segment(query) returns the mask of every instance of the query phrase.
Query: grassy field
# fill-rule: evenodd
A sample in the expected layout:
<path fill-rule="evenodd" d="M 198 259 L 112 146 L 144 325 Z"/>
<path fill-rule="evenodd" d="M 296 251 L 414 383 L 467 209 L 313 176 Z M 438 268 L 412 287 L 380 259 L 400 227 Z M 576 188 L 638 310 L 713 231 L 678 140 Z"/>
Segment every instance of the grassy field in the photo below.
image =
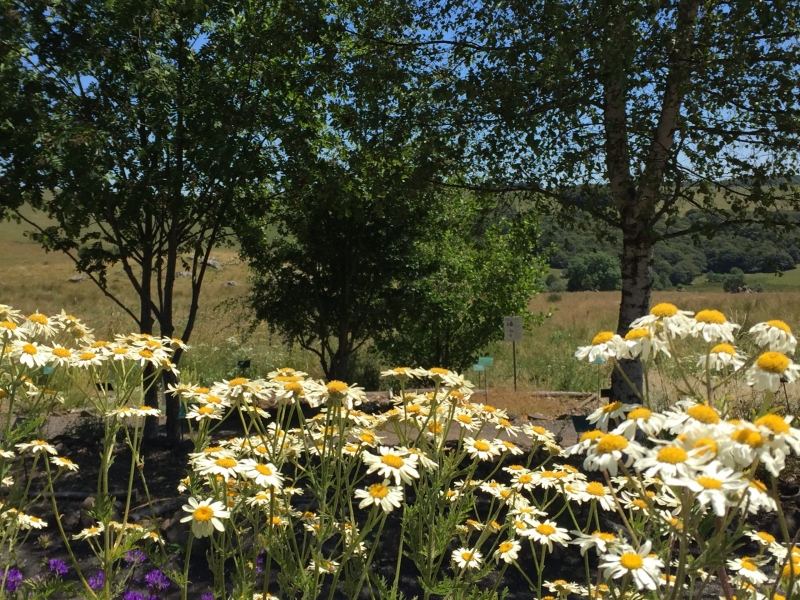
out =
<path fill-rule="evenodd" d="M 232 250 L 219 250 L 215 255 L 224 266 L 220 271 L 209 269 L 202 296 L 198 325 L 190 341 L 192 348 L 181 363 L 184 378 L 205 384 L 238 374 L 238 360 L 251 359 L 252 366 L 247 375 L 258 376 L 275 367 L 289 365 L 322 377 L 315 355 L 296 347 L 289 347 L 263 323 L 251 330 L 251 315 L 242 304 L 248 290 L 246 269 Z M 598 331 L 615 328 L 619 303 L 619 292 L 577 292 L 561 294 L 561 301 L 548 302 L 548 293 L 534 298 L 530 306 L 535 313 L 551 314 L 542 323 L 527 330 L 523 341 L 517 345 L 518 389 L 522 391 L 549 390 L 593 391 L 606 382 L 607 371 L 585 363 L 578 363 L 572 356 L 577 346 L 586 345 Z M 102 337 L 135 330 L 135 324 L 90 281 L 71 283 L 67 280 L 76 272 L 71 260 L 61 254 L 47 253 L 21 235 L 19 225 L 1 223 L 0 231 L 0 303 L 9 304 L 27 313 L 37 311 L 56 313 L 63 309 L 84 319 Z M 760 294 L 726 294 L 716 285 L 699 283 L 682 292 L 654 292 L 653 302 L 669 301 L 689 310 L 717 308 L 746 329 L 756 322 L 771 318 L 779 318 L 800 329 L 800 270 L 795 270 L 778 277 L 771 275 L 747 275 L 748 281 L 760 281 L 768 291 Z M 488 385 L 500 393 L 513 388 L 511 344 L 499 342 L 490 345 L 484 353 L 495 358 L 494 366 L 488 370 Z M 381 386 L 377 371 L 386 366 L 367 351 L 356 359 L 354 379 L 370 388 Z M 135 300 L 126 277 L 119 267 L 113 267 L 109 276 L 110 290 L 134 307 Z M 176 283 L 176 315 L 185 319 L 189 298 L 189 280 L 179 279 Z M 477 373 L 469 372 L 468 376 L 477 381 Z M 228 281 L 235 281 L 237 286 L 225 286 Z"/>

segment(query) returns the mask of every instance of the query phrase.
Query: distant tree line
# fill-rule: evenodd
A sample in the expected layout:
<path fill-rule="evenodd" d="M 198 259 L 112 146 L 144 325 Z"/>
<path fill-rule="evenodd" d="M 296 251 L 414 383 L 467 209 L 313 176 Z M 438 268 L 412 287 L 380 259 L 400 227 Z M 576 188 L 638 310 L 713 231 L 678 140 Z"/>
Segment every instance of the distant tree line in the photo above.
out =
<path fill-rule="evenodd" d="M 655 290 L 681 285 L 690 285 L 695 278 L 705 273 L 710 274 L 710 280 L 723 280 L 718 275 L 749 273 L 766 273 L 791 270 L 800 262 L 800 234 L 782 233 L 758 224 L 749 224 L 744 226 L 722 225 L 713 237 L 679 237 L 658 242 L 655 247 L 652 266 Z M 544 218 L 542 224 L 541 244 L 551 249 L 549 264 L 551 268 L 564 269 L 565 282 L 559 284 L 556 277 L 549 279 L 550 286 L 563 287 L 572 291 L 595 289 L 602 290 L 618 290 L 621 284 L 619 260 L 621 249 L 621 237 L 618 231 L 597 229 L 597 225 L 582 220 L 570 227 L 560 226 L 553 218 Z M 659 234 L 666 237 L 671 230 L 697 226 L 707 216 L 697 211 L 690 211 L 667 224 L 657 224 Z M 800 223 L 800 213 L 794 212 L 787 216 L 795 222 Z"/>

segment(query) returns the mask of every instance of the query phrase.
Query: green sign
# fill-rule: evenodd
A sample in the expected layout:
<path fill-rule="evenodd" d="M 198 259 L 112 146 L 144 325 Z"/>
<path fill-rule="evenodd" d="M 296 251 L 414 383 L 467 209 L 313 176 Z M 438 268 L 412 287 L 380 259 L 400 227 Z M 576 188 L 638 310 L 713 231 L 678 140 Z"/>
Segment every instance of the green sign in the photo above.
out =
<path fill-rule="evenodd" d="M 491 367 L 493 364 L 493 357 L 487 357 L 479 357 L 478 360 L 478 364 L 483 366 L 486 367 Z"/>
<path fill-rule="evenodd" d="M 480 364 L 476 364 L 474 365 L 473 366 L 473 371 L 484 371 L 485 369 L 484 365 Z"/>

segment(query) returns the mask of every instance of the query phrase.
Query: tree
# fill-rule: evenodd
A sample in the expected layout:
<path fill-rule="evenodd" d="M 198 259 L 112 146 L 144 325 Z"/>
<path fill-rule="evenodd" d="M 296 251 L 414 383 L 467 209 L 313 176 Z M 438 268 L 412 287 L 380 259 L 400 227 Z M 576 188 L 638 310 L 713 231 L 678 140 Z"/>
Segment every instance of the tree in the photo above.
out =
<path fill-rule="evenodd" d="M 317 68 L 330 60 L 328 33 L 337 26 L 325 17 L 320 2 L 273 5 L 243 0 L 205 5 L 191 2 L 108 3 L 97 0 L 50 3 L 38 0 L 20 2 L 6 0 L 2 6 L 3 52 L 3 107 L 8 101 L 5 91 L 14 94 L 9 119 L 0 124 L 6 141 L 0 145 L 0 208 L 25 219 L 18 207 L 27 202 L 56 223 L 46 228 L 27 220 L 45 249 L 62 251 L 132 318 L 142 333 L 151 333 L 157 324 L 161 334 L 189 340 L 195 323 L 209 254 L 228 234 L 226 226 L 233 212 L 264 203 L 265 188 L 274 172 L 274 143 L 286 135 L 284 124 L 301 121 L 323 91 Z M 129 307 L 106 287 L 106 271 L 119 263 L 139 298 L 138 307 Z M 181 266 L 192 270 L 190 309 L 186 315 L 175 315 L 174 278 Z M 178 398 L 167 397 L 168 437 L 179 437 Z"/>
<path fill-rule="evenodd" d="M 592 290 L 601 291 L 619 290 L 621 286 L 621 273 L 618 261 L 608 254 L 601 252 L 595 252 L 576 256 L 569 263 L 566 274 L 567 280 L 567 290 L 572 291 Z"/>
<path fill-rule="evenodd" d="M 402 283 L 403 291 L 390 326 L 377 334 L 376 346 L 393 364 L 439 366 L 461 371 L 473 363 L 480 350 L 502 337 L 502 317 L 522 314 L 528 322 L 533 318 L 528 308 L 531 297 L 538 291 L 545 266 L 543 257 L 537 253 L 537 222 L 527 215 L 499 216 L 487 212 L 476 197 L 450 193 L 427 224 L 436 233 L 421 244 L 422 262 L 427 266 L 428 276 Z"/>
<path fill-rule="evenodd" d="M 377 47 L 356 38 L 342 51 L 327 74 L 327 96 L 289 138 L 281 140 L 279 198 L 267 215 L 251 215 L 245 210 L 235 226 L 244 254 L 253 272 L 251 303 L 258 318 L 317 356 L 327 378 L 345 380 L 351 355 L 380 332 L 393 326 L 399 299 L 404 297 L 406 283 L 427 275 L 415 247 L 423 239 L 441 233 L 427 226 L 440 205 L 434 182 L 448 177 L 460 150 L 449 143 L 450 134 L 441 127 L 434 75 L 408 63 L 417 57 L 406 48 L 382 45 Z M 390 38 L 408 26 L 397 13 L 383 14 L 378 5 L 375 12 L 367 11 L 354 17 L 353 28 L 377 31 Z"/>
<path fill-rule="evenodd" d="M 424 3 L 425 11 L 412 43 L 450 64 L 453 93 L 459 108 L 454 117 L 474 132 L 470 139 L 475 176 L 462 182 L 465 187 L 528 193 L 564 221 L 581 212 L 621 233 L 622 294 L 617 331 L 624 335 L 632 321 L 648 312 L 653 278 L 651 260 L 656 242 L 685 235 L 712 235 L 723 224 L 758 220 L 790 227 L 781 210 L 797 205 L 798 103 L 800 45 L 796 44 L 799 3 L 705 2 L 701 0 L 638 1 L 594 0 L 588 2 L 511 0 L 500 4 L 465 0 L 453 3 Z M 686 227 L 675 226 L 675 218 L 688 207 L 700 208 L 710 217 Z M 612 381 L 612 397 L 633 402 L 636 396 L 617 372 Z M 622 365 L 631 381 L 641 386 L 641 364 L 626 360 Z"/>

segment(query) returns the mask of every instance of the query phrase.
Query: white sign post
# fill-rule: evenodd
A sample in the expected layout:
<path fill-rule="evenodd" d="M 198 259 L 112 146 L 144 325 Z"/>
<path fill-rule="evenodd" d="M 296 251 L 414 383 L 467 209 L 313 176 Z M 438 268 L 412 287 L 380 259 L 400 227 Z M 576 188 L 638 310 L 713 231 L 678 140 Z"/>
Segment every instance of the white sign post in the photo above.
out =
<path fill-rule="evenodd" d="M 513 368 L 514 378 L 514 390 L 517 391 L 516 346 L 516 342 L 522 341 L 523 329 L 523 321 L 521 316 L 509 316 L 504 318 L 504 341 L 508 342 L 512 342 Z"/>

